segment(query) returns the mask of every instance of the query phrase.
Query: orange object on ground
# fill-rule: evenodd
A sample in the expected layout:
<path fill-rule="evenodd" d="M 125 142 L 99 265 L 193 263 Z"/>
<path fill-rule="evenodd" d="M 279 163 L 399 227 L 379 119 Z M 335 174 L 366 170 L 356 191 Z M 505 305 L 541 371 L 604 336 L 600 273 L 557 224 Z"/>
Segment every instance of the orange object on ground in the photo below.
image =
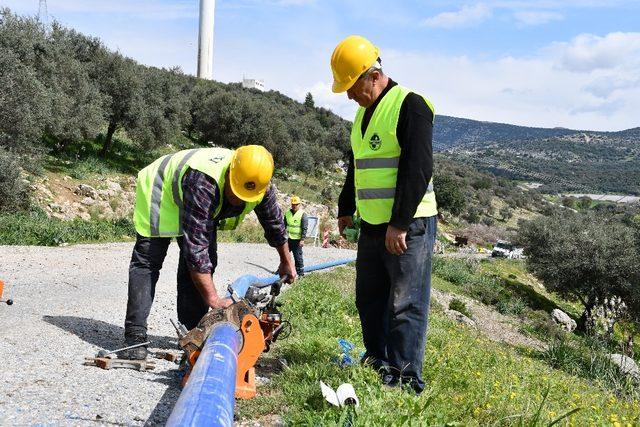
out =
<path fill-rule="evenodd" d="M 242 399 L 250 399 L 256 396 L 255 375 L 255 370 L 254 366 L 259 357 L 265 349 L 265 340 L 260 323 L 256 317 L 251 314 L 246 314 L 242 320 L 241 330 L 243 337 L 243 345 L 238 355 L 237 364 L 236 384 L 235 397 Z"/>

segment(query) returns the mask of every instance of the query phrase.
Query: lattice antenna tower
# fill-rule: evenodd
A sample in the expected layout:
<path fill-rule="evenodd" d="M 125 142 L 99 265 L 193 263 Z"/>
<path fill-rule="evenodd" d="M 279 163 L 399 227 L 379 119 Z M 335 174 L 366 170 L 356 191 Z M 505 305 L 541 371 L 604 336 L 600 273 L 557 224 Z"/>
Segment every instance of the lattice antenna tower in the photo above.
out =
<path fill-rule="evenodd" d="M 45 0 L 39 0 L 38 18 L 43 27 L 48 30 L 49 26 L 49 21 L 47 5 L 47 1 Z"/>

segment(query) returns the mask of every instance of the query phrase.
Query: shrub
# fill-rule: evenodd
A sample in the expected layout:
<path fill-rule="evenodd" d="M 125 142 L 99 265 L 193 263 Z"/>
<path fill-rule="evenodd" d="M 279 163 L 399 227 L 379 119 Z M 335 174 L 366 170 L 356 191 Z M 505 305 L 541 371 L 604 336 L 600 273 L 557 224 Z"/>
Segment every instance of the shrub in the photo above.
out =
<path fill-rule="evenodd" d="M 449 309 L 457 311 L 470 318 L 472 318 L 472 316 L 467 307 L 464 301 L 463 301 L 459 299 L 455 298 L 450 301 L 449 305 Z"/>
<path fill-rule="evenodd" d="M 7 152 L 1 149 L 0 150 L 0 178 L 0 212 L 9 212 L 22 211 L 28 208 L 30 202 L 29 198 L 30 194 L 29 188 L 21 175 L 21 169 L 18 161 Z"/>
<path fill-rule="evenodd" d="M 499 312 L 503 314 L 510 315 L 514 315 L 519 316 L 524 313 L 524 312 L 527 307 L 525 301 L 518 297 L 513 297 L 511 298 L 501 299 L 497 302 L 496 307 Z"/>

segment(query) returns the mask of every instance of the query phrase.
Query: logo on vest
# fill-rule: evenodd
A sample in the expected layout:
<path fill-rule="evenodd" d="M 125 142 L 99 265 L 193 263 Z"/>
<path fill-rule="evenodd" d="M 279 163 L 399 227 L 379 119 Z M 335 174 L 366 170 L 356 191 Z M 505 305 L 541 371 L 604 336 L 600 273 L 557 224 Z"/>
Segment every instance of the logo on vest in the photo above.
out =
<path fill-rule="evenodd" d="M 381 147 L 382 141 L 378 135 L 377 133 L 374 133 L 370 139 L 369 144 L 371 150 L 376 151 Z"/>
<path fill-rule="evenodd" d="M 249 191 L 251 191 L 255 190 L 256 186 L 254 182 L 253 181 L 249 181 L 244 184 L 244 188 Z"/>

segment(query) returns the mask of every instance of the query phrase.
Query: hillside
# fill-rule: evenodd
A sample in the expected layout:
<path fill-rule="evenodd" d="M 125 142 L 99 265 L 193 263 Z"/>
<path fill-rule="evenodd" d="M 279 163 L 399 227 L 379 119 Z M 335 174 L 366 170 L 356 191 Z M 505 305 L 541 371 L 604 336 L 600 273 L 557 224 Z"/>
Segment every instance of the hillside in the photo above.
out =
<path fill-rule="evenodd" d="M 540 190 L 546 192 L 603 192 L 607 193 L 640 194 L 640 130 L 636 128 L 624 131 L 612 133 L 594 132 L 581 132 L 567 135 L 536 139 L 521 139 L 506 141 L 481 141 L 453 147 L 446 151 L 448 157 L 510 179 L 532 181 L 545 184 Z"/>
<path fill-rule="evenodd" d="M 434 150 L 439 151 L 443 151 L 454 147 L 463 146 L 476 143 L 482 143 L 490 141 L 497 142 L 527 139 L 547 138 L 573 134 L 577 131 L 561 128 L 545 128 L 521 126 L 502 123 L 488 122 L 441 115 L 437 115 L 433 138 Z"/>

